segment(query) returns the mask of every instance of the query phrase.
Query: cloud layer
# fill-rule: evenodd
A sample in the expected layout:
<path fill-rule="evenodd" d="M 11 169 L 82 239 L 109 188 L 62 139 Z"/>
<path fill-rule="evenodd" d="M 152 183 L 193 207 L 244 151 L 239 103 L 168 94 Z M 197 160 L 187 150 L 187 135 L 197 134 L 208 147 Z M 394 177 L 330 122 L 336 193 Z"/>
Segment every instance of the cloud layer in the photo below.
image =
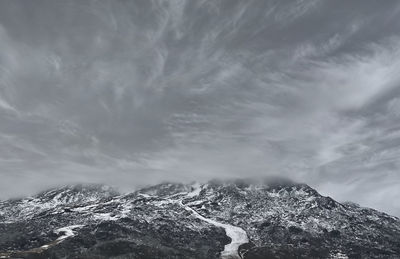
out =
<path fill-rule="evenodd" d="M 340 200 L 351 200 L 400 216 L 400 205 L 396 201 L 400 194 L 400 19 L 400 4 L 396 1 L 179 1 L 34 1 L 0 1 L 0 196 L 4 198 L 31 193 L 48 186 L 73 182 L 106 182 L 126 189 L 163 180 L 204 180 L 215 177 L 246 177 L 279 174 L 310 183 L 322 192 Z"/>

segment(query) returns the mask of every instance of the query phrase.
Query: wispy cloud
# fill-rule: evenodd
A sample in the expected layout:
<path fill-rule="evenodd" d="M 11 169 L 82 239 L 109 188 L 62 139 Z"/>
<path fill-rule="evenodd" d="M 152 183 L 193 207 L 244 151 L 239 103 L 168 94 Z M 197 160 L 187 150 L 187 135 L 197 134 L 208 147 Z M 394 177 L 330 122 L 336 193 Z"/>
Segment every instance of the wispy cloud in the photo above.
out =
<path fill-rule="evenodd" d="M 397 14 L 400 9 L 398 3 L 311 1 L 277 2 L 273 1 L 206 1 L 91 1 L 83 2 L 35 1 L 1 1 L 0 6 L 0 171 L 3 180 L 0 184 L 0 196 L 7 197 L 35 191 L 45 186 L 70 182 L 106 182 L 128 188 L 164 180 L 203 180 L 215 177 L 258 176 L 269 174 L 280 174 L 308 182 L 338 199 L 349 199 L 397 214 L 400 208 L 384 199 L 399 195 L 400 177 L 396 173 L 399 168 L 399 99 L 400 51 Z M 17 186 L 12 189 L 8 187 L 11 181 Z"/>

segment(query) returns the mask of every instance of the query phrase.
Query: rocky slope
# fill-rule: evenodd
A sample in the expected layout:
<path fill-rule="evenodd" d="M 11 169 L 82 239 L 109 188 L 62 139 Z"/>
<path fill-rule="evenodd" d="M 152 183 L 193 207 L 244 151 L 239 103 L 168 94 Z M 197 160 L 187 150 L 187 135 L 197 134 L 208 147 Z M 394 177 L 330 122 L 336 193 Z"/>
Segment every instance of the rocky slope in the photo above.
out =
<path fill-rule="evenodd" d="M 306 185 L 279 179 L 262 181 L 243 180 L 226 182 L 212 181 L 205 184 L 190 185 L 166 183 L 142 189 L 132 193 L 122 195 L 111 189 L 104 186 L 69 186 L 44 192 L 29 198 L 0 202 L 0 258 L 243 258 L 247 259 L 266 258 L 400 258 L 400 219 L 386 214 L 350 203 L 339 203 L 328 197 L 321 196 L 317 191 Z"/>

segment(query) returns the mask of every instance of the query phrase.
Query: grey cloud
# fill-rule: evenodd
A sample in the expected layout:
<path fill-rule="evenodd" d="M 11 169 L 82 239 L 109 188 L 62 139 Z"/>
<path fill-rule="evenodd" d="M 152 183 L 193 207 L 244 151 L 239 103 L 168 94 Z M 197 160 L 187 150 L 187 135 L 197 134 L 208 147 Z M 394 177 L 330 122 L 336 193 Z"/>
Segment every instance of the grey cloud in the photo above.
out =
<path fill-rule="evenodd" d="M 126 189 L 163 180 L 204 180 L 215 177 L 260 176 L 270 174 L 279 174 L 307 182 L 323 192 L 341 200 L 351 200 L 399 215 L 400 207 L 390 201 L 399 194 L 400 178 L 398 173 L 400 96 L 399 83 L 400 68 L 399 21 L 400 4 L 394 1 L 206 1 L 15 1 L 0 2 L 0 175 L 0 194 L 3 198 L 31 193 L 47 186 L 72 182 L 106 182 Z"/>

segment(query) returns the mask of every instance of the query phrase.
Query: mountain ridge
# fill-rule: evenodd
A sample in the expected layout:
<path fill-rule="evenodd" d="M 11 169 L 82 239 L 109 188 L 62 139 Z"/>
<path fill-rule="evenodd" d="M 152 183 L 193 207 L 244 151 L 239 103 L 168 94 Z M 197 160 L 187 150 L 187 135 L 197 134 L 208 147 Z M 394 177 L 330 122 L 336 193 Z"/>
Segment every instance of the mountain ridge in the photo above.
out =
<path fill-rule="evenodd" d="M 91 258 L 243 258 L 247 259 L 268 258 L 400 258 L 400 222 L 398 218 L 369 208 L 364 208 L 352 203 L 340 203 L 329 197 L 323 196 L 305 183 L 297 183 L 286 179 L 213 180 L 202 184 L 163 183 L 146 187 L 130 193 L 121 194 L 111 188 L 100 185 L 75 185 L 48 190 L 29 198 L 1 201 L 0 203 L 0 258 Z"/>

